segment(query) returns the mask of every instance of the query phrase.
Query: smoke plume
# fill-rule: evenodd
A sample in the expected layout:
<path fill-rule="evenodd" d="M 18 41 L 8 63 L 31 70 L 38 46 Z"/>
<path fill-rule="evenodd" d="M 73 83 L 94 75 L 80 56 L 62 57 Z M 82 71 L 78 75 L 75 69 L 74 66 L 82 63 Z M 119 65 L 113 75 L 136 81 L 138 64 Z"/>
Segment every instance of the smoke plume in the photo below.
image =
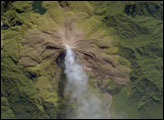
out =
<path fill-rule="evenodd" d="M 87 87 L 88 81 L 88 77 L 83 69 L 81 64 L 80 62 L 73 51 L 69 46 L 66 46 L 65 66 L 65 73 L 67 77 L 67 81 L 65 90 L 65 94 L 71 93 L 71 97 L 69 102 L 75 102 L 76 104 L 75 115 L 71 117 L 74 118 L 79 119 L 77 118 L 89 119 L 93 118 L 97 119 L 102 118 L 107 118 L 107 116 L 105 116 L 106 112 L 105 110 L 105 106 L 103 106 L 103 103 L 101 99 L 95 94 L 90 91 Z"/>

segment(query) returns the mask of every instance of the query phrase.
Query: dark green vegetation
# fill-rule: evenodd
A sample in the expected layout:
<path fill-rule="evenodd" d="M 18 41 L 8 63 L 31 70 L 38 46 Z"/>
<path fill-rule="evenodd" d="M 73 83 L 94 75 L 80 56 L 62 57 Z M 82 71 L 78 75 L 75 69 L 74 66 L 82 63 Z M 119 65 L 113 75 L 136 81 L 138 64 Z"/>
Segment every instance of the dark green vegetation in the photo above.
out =
<path fill-rule="evenodd" d="M 131 66 L 132 70 L 130 77 L 130 82 L 125 90 L 123 88 L 121 92 L 114 96 L 113 109 L 116 108 L 117 110 L 115 117 L 125 116 L 125 118 L 162 118 L 163 116 L 163 56 L 163 2 L 107 2 L 105 3 L 101 2 L 92 3 L 99 7 L 95 13 L 103 17 L 102 21 L 103 20 L 108 27 L 112 27 L 115 29 L 116 33 L 120 38 L 119 43 L 119 54 L 123 57 L 127 58 L 131 62 Z"/>
<path fill-rule="evenodd" d="M 118 45 L 119 45 L 118 54 L 130 61 L 131 65 L 127 62 L 124 62 L 120 57 L 120 62 L 125 65 L 131 67 L 132 71 L 130 75 L 130 81 L 127 86 L 120 90 L 120 86 L 110 82 L 109 90 L 113 96 L 113 102 L 111 107 L 112 111 L 112 118 L 163 118 L 163 44 L 163 2 L 90 2 L 90 5 L 93 6 L 93 14 L 98 16 L 98 17 L 109 30 L 109 34 L 114 34 L 119 38 Z M 64 113 L 58 110 L 64 110 L 64 103 L 60 99 L 60 95 L 57 90 L 59 82 L 62 72 L 57 68 L 56 70 L 58 74 L 52 81 L 54 72 L 49 64 L 45 63 L 40 67 L 43 69 L 35 68 L 38 73 L 31 72 L 32 70 L 23 69 L 17 65 L 19 60 L 19 53 L 21 49 L 21 42 L 27 30 L 34 28 L 39 15 L 46 13 L 46 8 L 41 7 L 41 2 L 23 2 L 19 1 L 17 2 L 1 2 L 2 10 L 2 23 L 3 21 L 1 43 L 3 43 L 1 47 L 1 71 L 2 69 L 1 78 L 1 112 L 2 118 L 52 118 L 61 117 Z M 68 2 L 60 2 L 60 6 L 68 6 Z M 90 10 L 85 9 L 90 15 Z M 58 4 L 52 2 L 52 6 Z M 113 47 L 112 52 L 117 51 Z M 72 6 L 76 6 L 75 2 Z M 62 90 L 59 84 L 59 88 Z M 37 25 L 43 24 L 41 23 Z"/>

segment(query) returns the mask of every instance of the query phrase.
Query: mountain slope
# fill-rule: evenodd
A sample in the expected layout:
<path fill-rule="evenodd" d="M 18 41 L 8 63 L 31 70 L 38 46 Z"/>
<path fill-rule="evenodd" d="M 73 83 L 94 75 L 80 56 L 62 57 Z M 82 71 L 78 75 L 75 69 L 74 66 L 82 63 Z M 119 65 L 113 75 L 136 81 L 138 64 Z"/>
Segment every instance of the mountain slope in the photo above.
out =
<path fill-rule="evenodd" d="M 76 23 L 78 29 L 72 30 L 78 34 L 78 30 L 82 30 L 85 42 L 81 42 L 78 47 L 74 44 L 76 53 L 84 65 L 88 75 L 89 75 L 90 89 L 105 99 L 105 103 L 109 112 L 113 118 L 163 118 L 163 30 L 163 2 L 63 2 L 29 2 L 16 1 L 14 2 L 2 2 L 2 34 L 1 43 L 3 43 L 1 47 L 1 106 L 1 112 L 2 118 L 66 118 L 72 115 L 70 111 L 74 110 L 74 105 L 67 105 L 68 98 L 63 93 L 66 80 L 63 71 L 64 48 L 59 45 L 56 38 L 52 45 L 50 39 L 59 35 L 54 31 L 57 31 L 65 25 L 67 30 L 73 28 L 69 23 L 70 18 L 75 16 L 79 19 Z M 38 55 L 42 48 L 46 48 L 43 55 Z M 43 42 L 44 43 L 41 47 L 36 45 Z M 64 109 L 69 107 L 68 112 Z M 50 42 L 44 42 L 48 39 Z M 95 42 L 89 41 L 93 39 Z"/>

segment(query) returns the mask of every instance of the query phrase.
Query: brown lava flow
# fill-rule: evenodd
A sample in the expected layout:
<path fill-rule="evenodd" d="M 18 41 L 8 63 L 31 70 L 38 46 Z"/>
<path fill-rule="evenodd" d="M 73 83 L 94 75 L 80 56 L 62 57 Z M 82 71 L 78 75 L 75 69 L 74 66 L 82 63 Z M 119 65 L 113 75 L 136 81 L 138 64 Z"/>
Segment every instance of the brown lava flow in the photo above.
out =
<path fill-rule="evenodd" d="M 34 67 L 43 62 L 44 60 L 49 59 L 53 59 L 55 60 L 59 58 L 64 51 L 65 53 L 65 45 L 70 45 L 73 50 L 77 56 L 80 60 L 83 66 L 85 71 L 90 74 L 94 74 L 95 77 L 99 79 L 103 82 L 103 80 L 110 79 L 114 81 L 115 83 L 120 84 L 127 84 L 127 83 L 129 79 L 129 72 L 130 72 L 129 68 L 119 64 L 112 56 L 103 52 L 102 48 L 96 46 L 98 40 L 96 38 L 94 39 L 88 39 L 86 38 L 81 30 L 77 28 L 75 19 L 71 19 L 67 21 L 66 21 L 64 25 L 64 27 L 62 27 L 56 30 L 52 30 L 42 31 L 36 29 L 30 31 L 26 34 L 25 38 L 22 43 L 24 47 L 22 51 L 20 53 L 20 58 L 19 63 L 21 66 L 28 67 Z"/>

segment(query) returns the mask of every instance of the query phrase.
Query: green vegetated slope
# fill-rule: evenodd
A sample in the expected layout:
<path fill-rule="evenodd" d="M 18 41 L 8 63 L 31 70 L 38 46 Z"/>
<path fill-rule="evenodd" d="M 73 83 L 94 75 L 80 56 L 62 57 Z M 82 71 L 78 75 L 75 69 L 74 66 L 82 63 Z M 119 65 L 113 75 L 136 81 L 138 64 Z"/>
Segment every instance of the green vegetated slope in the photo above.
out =
<path fill-rule="evenodd" d="M 35 80 L 37 76 L 34 74 L 32 74 L 26 70 L 22 68 L 18 67 L 19 55 L 22 45 L 21 47 L 21 42 L 25 34 L 28 29 L 33 29 L 34 25 L 33 21 L 36 19 L 39 14 L 34 12 L 32 6 L 33 2 L 24 2 L 20 1 L 18 2 L 2 2 L 1 5 L 4 5 L 3 13 L 2 17 L 3 27 L 2 32 L 3 38 L 2 36 L 1 41 L 3 44 L 1 48 L 1 71 L 2 69 L 1 76 L 1 113 L 2 117 L 0 118 L 49 118 L 50 116 L 55 118 L 56 116 L 56 108 L 54 108 L 53 103 L 55 102 L 49 102 L 40 100 L 42 99 L 39 95 L 37 86 L 35 86 Z M 49 90 L 51 90 L 51 86 L 46 84 L 50 83 L 49 82 L 45 83 L 43 83 L 45 87 L 50 86 Z M 40 86 L 44 86 L 41 83 L 41 82 L 43 78 L 40 78 Z M 55 99 L 57 99 L 54 92 L 53 97 Z M 44 77 L 48 77 L 48 74 Z M 46 112 L 45 109 L 49 109 Z M 47 65 L 47 70 L 49 70 L 48 67 Z M 51 110 L 52 112 L 54 114 L 51 114 Z M 46 94 L 45 96 L 49 94 L 44 93 Z M 46 90 L 43 92 L 46 92 L 47 88 Z"/>
<path fill-rule="evenodd" d="M 163 58 L 163 2 L 92 2 L 97 7 L 95 13 L 103 17 L 102 19 L 107 26 L 115 29 L 116 33 L 120 37 L 119 44 L 119 54 L 123 57 L 127 58 L 130 61 L 132 70 L 130 77 L 130 82 L 127 87 L 122 89 L 121 92 L 113 96 L 113 102 L 112 106 L 113 112 L 113 117 L 116 118 L 163 118 Z"/>
<path fill-rule="evenodd" d="M 52 22 L 52 18 L 50 17 L 51 13 L 54 15 L 54 20 L 61 21 L 62 16 L 59 9 L 56 6 L 60 4 L 61 7 L 66 6 L 71 10 L 70 15 L 84 10 L 90 16 L 94 14 L 97 18 L 95 20 L 92 16 L 88 24 L 84 22 L 84 28 L 88 36 L 93 32 L 91 31 L 98 29 L 101 34 L 101 30 L 97 28 L 88 28 L 85 26 L 94 26 L 90 24 L 93 23 L 98 24 L 96 20 L 101 20 L 101 24 L 107 28 L 105 33 L 117 36 L 120 41 L 117 41 L 119 46 L 114 46 L 104 51 L 110 54 L 118 54 L 123 57 L 119 57 L 119 62 L 124 65 L 131 67 L 132 71 L 130 75 L 130 81 L 127 86 L 121 89 L 114 83 L 110 84 L 109 90 L 118 91 L 112 93 L 113 97 L 111 109 L 112 109 L 112 118 L 163 118 L 163 112 L 163 59 L 163 2 L 87 2 L 83 3 L 73 2 L 53 2 L 50 4 L 46 2 L 24 2 L 18 1 L 14 2 L 1 2 L 2 10 L 2 22 L 3 22 L 1 43 L 3 43 L 1 47 L 1 71 L 2 69 L 1 78 L 1 118 L 60 118 L 63 113 L 58 110 L 63 110 L 65 104 L 60 99 L 60 92 L 63 90 L 60 87 L 60 79 L 62 73 L 61 69 L 56 66 L 55 71 L 50 64 L 50 60 L 45 62 L 39 66 L 32 69 L 25 69 L 18 66 L 19 57 L 19 53 L 22 47 L 21 42 L 24 38 L 25 33 L 29 30 L 37 27 L 42 30 L 57 26 Z M 46 13 L 48 9 L 49 14 Z M 120 92 L 116 89 L 122 90 Z M 48 19 L 48 22 L 44 20 Z M 39 16 L 46 15 L 43 17 Z M 61 89 L 61 91 L 57 90 Z"/>

